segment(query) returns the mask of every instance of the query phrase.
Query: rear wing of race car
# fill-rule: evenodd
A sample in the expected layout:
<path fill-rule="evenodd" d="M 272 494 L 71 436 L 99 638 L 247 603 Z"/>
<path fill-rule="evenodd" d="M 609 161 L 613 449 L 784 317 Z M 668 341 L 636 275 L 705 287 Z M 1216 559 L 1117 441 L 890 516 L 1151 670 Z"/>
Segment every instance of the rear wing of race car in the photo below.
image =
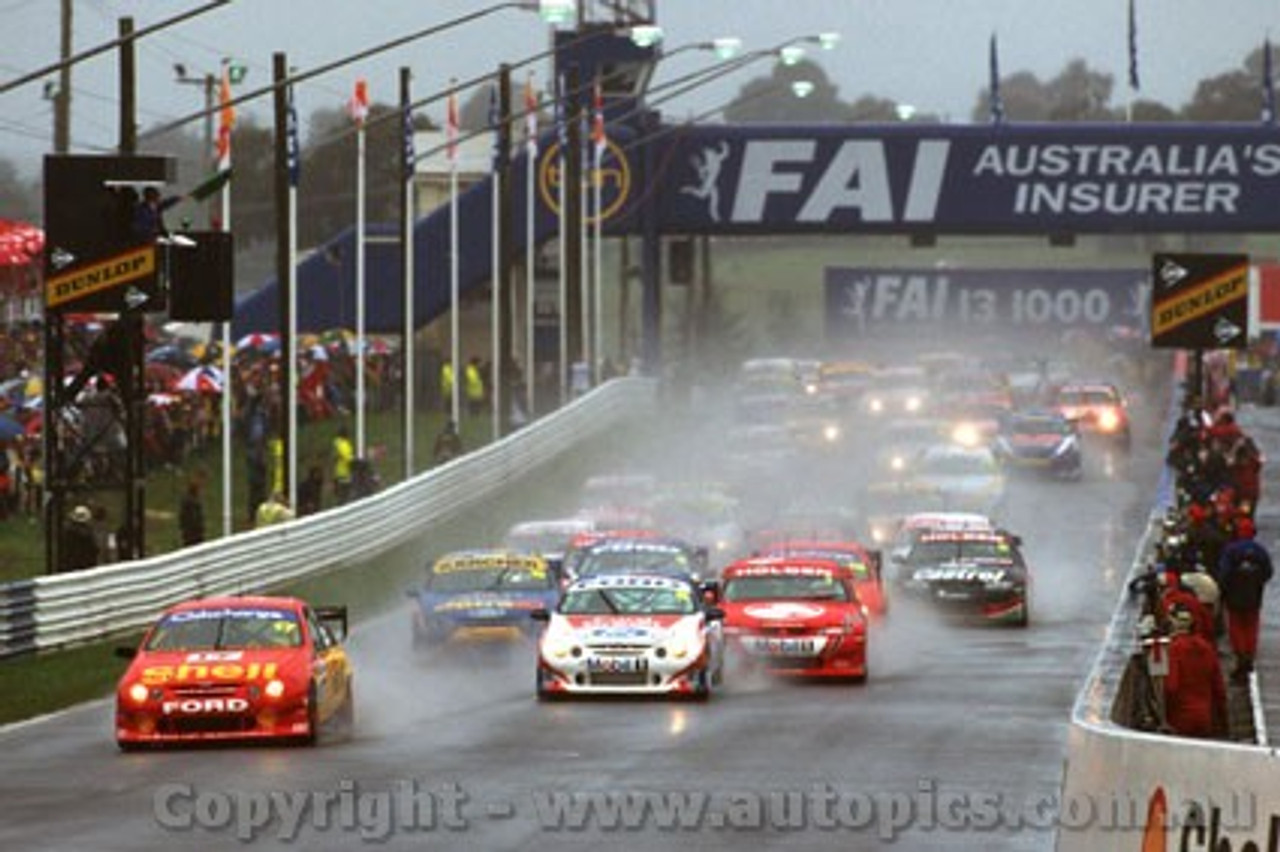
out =
<path fill-rule="evenodd" d="M 344 642 L 349 634 L 348 607 L 344 606 L 315 606 L 314 610 L 317 617 L 334 635 L 339 642 Z"/>

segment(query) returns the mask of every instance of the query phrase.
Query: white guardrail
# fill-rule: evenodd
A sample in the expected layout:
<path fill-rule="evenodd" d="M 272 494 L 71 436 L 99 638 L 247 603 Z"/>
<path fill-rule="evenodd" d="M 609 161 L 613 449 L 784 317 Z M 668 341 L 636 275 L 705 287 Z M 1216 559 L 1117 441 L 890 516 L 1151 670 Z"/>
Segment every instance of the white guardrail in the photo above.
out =
<path fill-rule="evenodd" d="M 1174 852 L 1226 852 L 1243 850 L 1280 851 L 1280 754 L 1274 749 L 1262 746 L 1164 736 L 1132 730 L 1112 722 L 1112 711 L 1121 677 L 1135 646 L 1139 602 L 1127 593 L 1127 580 L 1102 648 L 1074 706 L 1068 735 L 1057 842 L 1057 852 Z M 1128 580 L 1144 569 L 1155 537 L 1159 533 L 1163 507 L 1158 505 L 1139 547 Z"/>
<path fill-rule="evenodd" d="M 0 659 L 97 640 L 146 626 L 164 608 L 179 601 L 207 595 L 256 592 L 372 559 L 450 518 L 590 439 L 652 408 L 657 386 L 651 379 L 617 379 L 507 437 L 358 502 L 276 526 L 246 532 L 152 558 L 0 585 Z"/>

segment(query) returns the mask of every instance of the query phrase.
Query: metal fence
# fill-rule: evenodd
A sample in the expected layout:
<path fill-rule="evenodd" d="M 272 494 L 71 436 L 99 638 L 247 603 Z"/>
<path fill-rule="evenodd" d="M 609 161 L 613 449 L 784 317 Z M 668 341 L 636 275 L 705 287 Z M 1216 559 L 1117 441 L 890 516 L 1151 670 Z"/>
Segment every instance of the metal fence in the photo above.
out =
<path fill-rule="evenodd" d="M 142 628 L 163 608 L 180 601 L 205 595 L 259 592 L 293 581 L 368 561 L 477 504 L 540 467 L 574 450 L 575 446 L 645 412 L 655 402 L 656 386 L 650 379 L 617 379 L 508 437 L 360 501 L 280 525 L 247 532 L 148 559 L 0 585 L 0 659 L 92 641 Z"/>

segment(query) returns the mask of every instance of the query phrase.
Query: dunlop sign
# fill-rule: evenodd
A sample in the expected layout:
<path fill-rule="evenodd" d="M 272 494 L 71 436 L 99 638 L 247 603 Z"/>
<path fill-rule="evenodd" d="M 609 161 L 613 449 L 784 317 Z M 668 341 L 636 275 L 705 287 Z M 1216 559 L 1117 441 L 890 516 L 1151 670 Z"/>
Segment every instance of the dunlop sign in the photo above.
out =
<path fill-rule="evenodd" d="M 150 290 L 156 276 L 156 248 L 152 244 L 135 248 L 121 254 L 62 272 L 46 281 L 46 307 L 51 310 L 120 311 L 134 305 L 126 304 L 125 285 L 133 284 L 132 291 Z"/>
<path fill-rule="evenodd" d="M 1247 346 L 1249 335 L 1248 310 L 1249 280 L 1249 261 L 1247 255 L 1229 254 L 1179 254 L 1153 254 L 1151 316 L 1152 347 L 1158 348 L 1209 349 L 1241 349 Z"/>

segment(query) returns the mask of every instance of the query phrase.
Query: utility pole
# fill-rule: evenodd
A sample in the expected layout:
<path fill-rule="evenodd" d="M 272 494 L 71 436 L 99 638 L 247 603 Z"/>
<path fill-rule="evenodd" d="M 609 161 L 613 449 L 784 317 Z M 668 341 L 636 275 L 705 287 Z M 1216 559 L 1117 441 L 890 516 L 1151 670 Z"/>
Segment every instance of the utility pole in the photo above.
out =
<path fill-rule="evenodd" d="M 63 63 L 59 72 L 58 87 L 54 97 L 54 152 L 60 154 L 69 153 L 70 143 L 71 66 L 73 25 L 73 0 L 61 0 L 60 58 Z"/>
<path fill-rule="evenodd" d="M 292 437 L 296 432 L 296 362 L 289 355 L 293 350 L 293 291 L 291 279 L 293 259 L 290 254 L 292 224 L 289 199 L 290 189 L 288 126 L 289 96 L 289 70 L 285 53 L 273 53 L 273 83 L 275 150 L 275 187 L 277 244 L 276 265 L 282 360 L 279 385 L 280 421 L 277 425 L 282 446 L 281 459 L 285 460 L 283 491 L 288 494 L 291 488 L 287 460 L 293 457 Z"/>
<path fill-rule="evenodd" d="M 499 66 L 498 81 L 498 99 L 499 115 L 497 165 L 496 172 L 500 175 L 499 194 L 499 269 L 494 270 L 495 281 L 501 282 L 495 291 L 500 299 L 498 328 L 500 361 L 493 368 L 498 378 L 493 389 L 498 413 L 499 437 L 508 431 L 513 398 L 513 379 L 516 367 L 513 344 L 514 285 L 513 274 L 514 239 L 512 209 L 513 205 L 511 155 L 511 65 L 504 63 Z"/>
<path fill-rule="evenodd" d="M 121 383 L 120 394 L 125 413 L 126 449 L 126 465 L 125 524 L 128 534 L 118 558 L 128 560 L 142 558 L 146 551 L 145 507 L 146 461 L 143 423 L 145 352 L 142 314 L 131 311 L 120 313 L 117 322 L 124 324 L 124 339 L 128 348 L 127 375 Z M 118 34 L 120 40 L 120 130 L 119 153 L 125 157 L 137 154 L 136 43 L 134 39 L 134 21 L 130 16 L 119 19 Z M 167 258 L 170 247 L 164 246 L 161 255 Z M 162 274 L 167 278 L 167 260 Z"/>

